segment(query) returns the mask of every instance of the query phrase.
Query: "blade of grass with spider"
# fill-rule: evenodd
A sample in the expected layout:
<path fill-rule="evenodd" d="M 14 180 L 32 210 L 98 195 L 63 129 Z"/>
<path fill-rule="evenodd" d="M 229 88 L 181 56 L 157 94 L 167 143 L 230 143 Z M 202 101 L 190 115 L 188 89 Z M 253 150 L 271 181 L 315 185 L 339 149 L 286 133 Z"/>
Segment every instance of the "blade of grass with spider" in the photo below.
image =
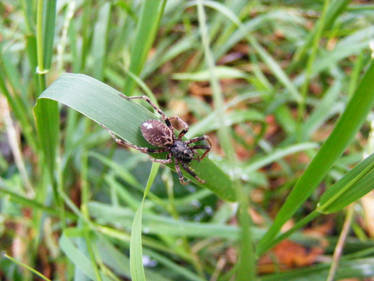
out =
<path fill-rule="evenodd" d="M 140 131 L 140 127 L 143 122 L 150 119 L 158 119 L 155 115 L 139 104 L 128 101 L 120 97 L 121 93 L 99 81 L 85 75 L 79 74 L 64 74 L 47 89 L 43 92 L 38 101 L 39 102 L 44 99 L 52 99 L 68 106 L 85 115 L 96 122 L 105 126 L 111 130 L 117 135 L 133 144 L 140 146 L 149 146 L 142 136 Z M 232 187 L 232 183 L 229 177 L 209 159 L 205 158 L 200 162 L 192 163 L 192 168 L 207 181 L 205 184 L 198 184 L 204 187 L 208 188 L 222 198 L 230 201 L 235 199 L 235 192 Z"/>

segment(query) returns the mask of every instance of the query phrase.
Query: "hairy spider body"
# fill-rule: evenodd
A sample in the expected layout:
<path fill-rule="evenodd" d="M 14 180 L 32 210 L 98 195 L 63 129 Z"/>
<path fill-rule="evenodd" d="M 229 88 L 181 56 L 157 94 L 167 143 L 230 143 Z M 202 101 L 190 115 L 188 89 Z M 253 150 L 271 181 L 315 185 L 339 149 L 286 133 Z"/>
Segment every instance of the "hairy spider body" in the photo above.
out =
<path fill-rule="evenodd" d="M 140 129 L 142 134 L 146 141 L 156 148 L 141 147 L 137 146 L 117 137 L 114 133 L 104 126 L 103 127 L 108 130 L 111 135 L 118 144 L 133 148 L 144 153 L 160 153 L 167 152 L 167 159 L 159 159 L 151 157 L 151 161 L 167 164 L 174 163 L 176 171 L 180 181 L 183 185 L 187 183 L 181 171 L 182 168 L 199 182 L 204 183 L 205 181 L 199 178 L 189 165 L 190 162 L 195 159 L 199 161 L 205 157 L 211 148 L 211 144 L 210 139 L 206 136 L 195 137 L 189 140 L 182 140 L 182 137 L 187 133 L 189 128 L 186 122 L 177 116 L 173 117 L 167 117 L 164 112 L 160 110 L 157 106 L 153 104 L 149 98 L 145 96 L 140 96 L 128 97 L 121 94 L 121 97 L 127 100 L 142 99 L 149 103 L 162 117 L 162 121 L 153 119 L 144 121 L 141 125 Z M 177 121 L 183 128 L 177 137 L 175 134 L 173 126 L 171 122 L 173 120 Z M 197 150 L 205 150 L 201 157 L 195 152 Z M 208 145 L 204 144 L 190 145 L 202 141 L 206 141 Z"/>
<path fill-rule="evenodd" d="M 186 142 L 178 140 L 175 140 L 175 141 L 172 145 L 170 150 L 172 154 L 173 157 L 177 159 L 182 163 L 188 164 L 189 163 L 192 161 L 195 155 L 193 151 L 186 143 Z"/>

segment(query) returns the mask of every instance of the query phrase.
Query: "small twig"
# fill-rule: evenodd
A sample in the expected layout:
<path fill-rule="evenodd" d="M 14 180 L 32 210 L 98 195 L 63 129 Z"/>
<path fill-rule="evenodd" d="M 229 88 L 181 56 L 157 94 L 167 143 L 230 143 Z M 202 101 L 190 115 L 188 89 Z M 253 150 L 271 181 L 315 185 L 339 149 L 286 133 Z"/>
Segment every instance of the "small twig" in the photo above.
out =
<path fill-rule="evenodd" d="M 12 153 L 14 157 L 15 163 L 19 171 L 26 188 L 27 197 L 31 198 L 34 197 L 34 190 L 28 175 L 22 154 L 20 146 L 19 136 L 15 127 L 12 119 L 10 113 L 10 111 L 7 100 L 3 97 L 0 101 L 0 106 L 2 114 L 3 119 L 5 124 L 9 143 Z"/>
<path fill-rule="evenodd" d="M 226 264 L 226 258 L 222 257 L 217 261 L 216 269 L 215 267 L 215 269 L 212 275 L 212 276 L 209 281 L 217 281 L 220 273 L 221 273 L 223 269 Z"/>
<path fill-rule="evenodd" d="M 339 237 L 336 247 L 334 251 L 333 258 L 330 268 L 328 276 L 326 280 L 327 281 L 333 281 L 339 262 L 341 255 L 342 254 L 345 241 L 349 232 L 353 216 L 354 210 L 354 203 L 347 208 L 347 214 L 344 223 L 343 228 Z"/>
<path fill-rule="evenodd" d="M 46 281 L 51 281 L 51 280 L 38 271 L 26 264 L 19 261 L 8 255 L 4 252 L 2 252 L 2 256 L 7 259 L 11 261 L 17 265 L 22 267 L 28 270 L 42 279 Z"/>

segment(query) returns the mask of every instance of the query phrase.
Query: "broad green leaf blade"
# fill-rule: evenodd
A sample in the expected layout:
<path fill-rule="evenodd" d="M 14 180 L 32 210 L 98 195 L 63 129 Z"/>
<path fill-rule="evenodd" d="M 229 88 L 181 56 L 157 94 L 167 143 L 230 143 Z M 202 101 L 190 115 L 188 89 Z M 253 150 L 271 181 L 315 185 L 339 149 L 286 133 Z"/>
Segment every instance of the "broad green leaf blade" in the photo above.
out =
<path fill-rule="evenodd" d="M 140 127 L 143 122 L 150 119 L 156 119 L 158 118 L 144 107 L 134 102 L 130 102 L 120 97 L 120 92 L 97 80 L 82 74 L 64 74 L 47 88 L 41 95 L 37 105 L 44 99 L 50 99 L 66 105 L 83 114 L 98 123 L 104 125 L 120 137 L 138 146 L 150 146 L 144 139 L 140 131 Z M 201 178 L 205 180 L 205 184 L 195 183 L 211 190 L 224 200 L 234 201 L 235 197 L 235 192 L 233 188 L 231 179 L 209 159 L 206 158 L 200 162 L 193 162 L 191 166 Z M 187 173 L 185 176 L 191 178 Z M 55 126 L 58 127 L 57 121 Z"/>
<path fill-rule="evenodd" d="M 367 193 L 374 189 L 374 154 L 372 154 L 353 169 L 334 185 L 328 188 L 326 192 L 322 196 L 318 205 L 318 210 L 324 213 L 331 213 L 336 212 L 342 209 L 363 196 Z"/>
<path fill-rule="evenodd" d="M 313 192 L 328 172 L 334 162 L 338 159 L 345 149 L 353 139 L 359 129 L 365 120 L 374 103 L 374 90 L 373 86 L 374 76 L 374 64 L 372 63 L 361 81 L 354 95 L 349 102 L 344 112 L 338 121 L 333 131 L 314 158 L 289 195 L 286 201 L 278 213 L 273 224 L 258 245 L 258 254 L 262 253 L 268 249 L 267 245 L 271 243 L 271 240 L 275 238 L 284 223 L 291 218 L 297 210 Z"/>

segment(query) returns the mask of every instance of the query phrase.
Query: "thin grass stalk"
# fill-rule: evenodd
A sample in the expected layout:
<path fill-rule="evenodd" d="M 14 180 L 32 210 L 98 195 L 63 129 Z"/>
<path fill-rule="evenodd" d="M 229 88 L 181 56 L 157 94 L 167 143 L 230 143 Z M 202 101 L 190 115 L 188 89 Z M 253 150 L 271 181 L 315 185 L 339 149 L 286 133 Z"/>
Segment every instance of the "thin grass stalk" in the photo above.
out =
<path fill-rule="evenodd" d="M 279 235 L 268 244 L 267 243 L 266 248 L 263 248 L 257 249 L 256 255 L 259 257 L 267 251 L 285 239 L 289 237 L 296 231 L 309 223 L 319 216 L 321 215 L 321 213 L 315 210 L 309 214 L 296 223 L 292 228 L 285 232 Z"/>
<path fill-rule="evenodd" d="M 140 18 L 138 24 L 136 32 L 136 36 L 131 50 L 131 58 L 129 70 L 135 75 L 139 76 L 147 57 L 149 49 L 150 49 L 154 40 L 158 26 L 166 4 L 166 0 L 154 0 L 152 1 L 145 1 L 141 3 L 142 5 L 140 14 Z M 125 79 L 124 91 L 126 95 L 132 95 L 133 90 L 135 85 L 133 80 L 130 76 Z"/>
<path fill-rule="evenodd" d="M 17 193 L 11 191 L 11 188 L 9 187 L 0 179 L 0 194 L 9 196 L 12 201 L 16 202 L 21 205 L 30 207 L 35 210 L 40 210 L 52 216 L 61 216 L 60 211 L 55 208 L 43 205 L 37 201 L 28 198 L 17 194 Z M 73 220 L 76 219 L 76 216 L 70 213 L 67 213 L 66 217 Z"/>
<path fill-rule="evenodd" d="M 339 236 L 338 242 L 336 246 L 334 251 L 333 258 L 326 281 L 333 281 L 335 275 L 338 268 L 339 261 L 343 251 L 344 244 L 348 235 L 352 221 L 354 212 L 354 203 L 348 207 L 346 217 L 343 226 L 343 228 Z"/>
<path fill-rule="evenodd" d="M 62 202 L 59 198 L 57 190 L 57 183 L 54 174 L 56 163 L 56 158 L 59 136 L 59 132 L 58 128 L 59 120 L 58 106 L 56 102 L 52 101 L 38 101 L 37 105 L 34 108 L 34 113 L 36 117 L 36 121 L 43 160 L 42 158 L 43 165 L 41 169 L 43 174 L 45 170 L 49 175 L 53 190 L 55 201 L 61 207 Z M 38 0 L 37 5 L 37 26 L 36 30 L 37 52 L 37 60 L 38 64 L 37 69 L 37 73 L 39 77 L 39 88 L 42 92 L 46 87 L 46 75 L 48 71 L 46 67 L 49 67 L 51 60 L 53 45 L 54 30 L 55 24 L 56 0 L 51 0 L 50 2 L 46 2 L 43 0 Z"/>
<path fill-rule="evenodd" d="M 313 43 L 314 38 L 317 32 L 315 29 L 310 33 L 308 34 L 306 39 L 302 46 L 297 49 L 290 65 L 288 68 L 288 72 L 290 73 L 294 71 L 296 67 L 300 66 L 304 61 L 310 47 Z M 334 0 L 327 11 L 326 16 L 327 17 L 323 19 L 324 23 L 322 31 L 332 26 L 341 13 L 346 9 L 351 0 Z"/>
<path fill-rule="evenodd" d="M 197 4 L 199 25 L 206 63 L 209 70 L 210 78 L 210 82 L 213 92 L 213 97 L 215 109 L 217 110 L 219 122 L 222 126 L 218 129 L 218 136 L 226 156 L 231 167 L 235 167 L 236 159 L 234 150 L 230 138 L 230 129 L 225 124 L 224 99 L 215 71 L 215 64 L 213 55 L 210 49 L 210 46 L 208 32 L 206 24 L 206 16 L 202 1 L 198 0 Z M 239 219 L 241 227 L 240 242 L 240 252 L 239 265 L 236 276 L 237 280 L 254 280 L 256 275 L 254 250 L 253 249 L 250 225 L 250 218 L 248 214 L 248 209 L 249 205 L 248 198 L 248 194 L 244 190 L 239 181 L 236 178 L 233 183 L 236 191 L 236 196 L 239 203 Z"/>
<path fill-rule="evenodd" d="M 160 163 L 152 163 L 152 166 L 145 189 L 143 194 L 143 198 L 139 207 L 135 214 L 131 230 L 130 245 L 130 268 L 131 278 L 135 281 L 146 281 L 145 275 L 144 266 L 142 262 L 142 217 L 145 200 L 154 181 L 159 169 Z"/>
<path fill-rule="evenodd" d="M 0 98 L 0 106 L 2 114 L 2 118 L 5 124 L 9 142 L 13 155 L 15 162 L 25 186 L 25 191 L 28 197 L 34 197 L 35 193 L 28 174 L 20 146 L 19 136 L 13 123 L 7 101 L 3 98 Z"/>
<path fill-rule="evenodd" d="M 325 0 L 324 3 L 322 14 L 318 22 L 318 25 L 316 35 L 313 40 L 312 48 L 311 53 L 308 59 L 307 64 L 305 75 L 305 79 L 301 91 L 301 100 L 298 104 L 298 118 L 300 126 L 299 133 L 303 124 L 302 120 L 303 120 L 305 113 L 306 99 L 307 97 L 309 84 L 312 73 L 312 68 L 315 61 L 319 46 L 325 22 L 326 14 L 329 6 L 330 0 Z M 298 135 L 299 140 L 303 137 Z"/>
<path fill-rule="evenodd" d="M 23 133 L 27 142 L 30 146 L 33 151 L 37 151 L 38 147 L 37 139 L 33 136 L 34 132 L 32 124 L 31 126 L 31 121 L 28 117 L 25 111 L 19 98 L 11 94 L 5 82 L 5 74 L 2 68 L 0 68 L 0 89 L 2 93 L 6 98 L 9 105 L 11 109 L 23 130 Z M 0 60 L 1 62 L 1 57 Z"/>
<path fill-rule="evenodd" d="M 37 49 L 37 61 L 38 65 L 37 68 L 37 72 L 39 79 L 39 87 L 42 92 L 46 87 L 45 73 L 46 74 L 44 67 L 44 53 L 43 32 L 43 14 L 44 0 L 38 0 L 37 5 L 37 20 L 36 29 L 37 35 L 36 33 Z"/>
<path fill-rule="evenodd" d="M 168 199 L 168 206 L 167 210 L 175 220 L 178 220 L 179 218 L 180 217 L 175 204 L 174 197 L 173 182 L 171 178 L 170 171 L 165 172 L 162 176 L 163 180 L 164 179 L 167 191 Z M 202 279 L 203 277 L 204 279 L 204 273 L 198 255 L 196 255 L 189 244 L 189 243 L 188 239 L 184 236 L 181 237 L 182 240 L 182 244 L 185 252 L 189 254 L 191 258 L 190 259 L 196 271 Z"/>
<path fill-rule="evenodd" d="M 5 253 L 3 253 L 2 256 L 7 259 L 16 264 L 24 268 L 32 273 L 36 275 L 40 278 L 46 281 L 51 281 L 51 280 L 38 271 L 26 264 L 10 256 Z"/>
<path fill-rule="evenodd" d="M 82 200 L 81 207 L 81 212 L 86 221 L 90 221 L 90 218 L 87 206 L 89 201 L 88 173 L 88 153 L 85 148 L 82 153 L 81 160 L 81 184 L 82 192 L 81 196 Z M 91 241 L 91 230 L 89 229 L 90 225 L 84 222 L 82 222 L 85 228 L 84 233 L 84 239 L 86 243 L 88 253 L 91 264 L 94 270 L 97 281 L 102 281 L 101 275 L 98 267 L 96 262 L 97 258 L 94 252 Z M 85 120 L 87 124 L 88 120 Z"/>
<path fill-rule="evenodd" d="M 82 24 L 81 28 L 82 34 L 82 45 L 80 54 L 79 58 L 80 60 L 79 67 L 80 71 L 84 70 L 86 66 L 86 62 L 89 51 L 90 34 L 89 33 L 91 29 L 90 27 L 91 23 L 91 17 L 90 19 L 92 8 L 93 10 L 92 4 L 92 0 L 85 0 L 82 6 L 83 6 Z"/>

